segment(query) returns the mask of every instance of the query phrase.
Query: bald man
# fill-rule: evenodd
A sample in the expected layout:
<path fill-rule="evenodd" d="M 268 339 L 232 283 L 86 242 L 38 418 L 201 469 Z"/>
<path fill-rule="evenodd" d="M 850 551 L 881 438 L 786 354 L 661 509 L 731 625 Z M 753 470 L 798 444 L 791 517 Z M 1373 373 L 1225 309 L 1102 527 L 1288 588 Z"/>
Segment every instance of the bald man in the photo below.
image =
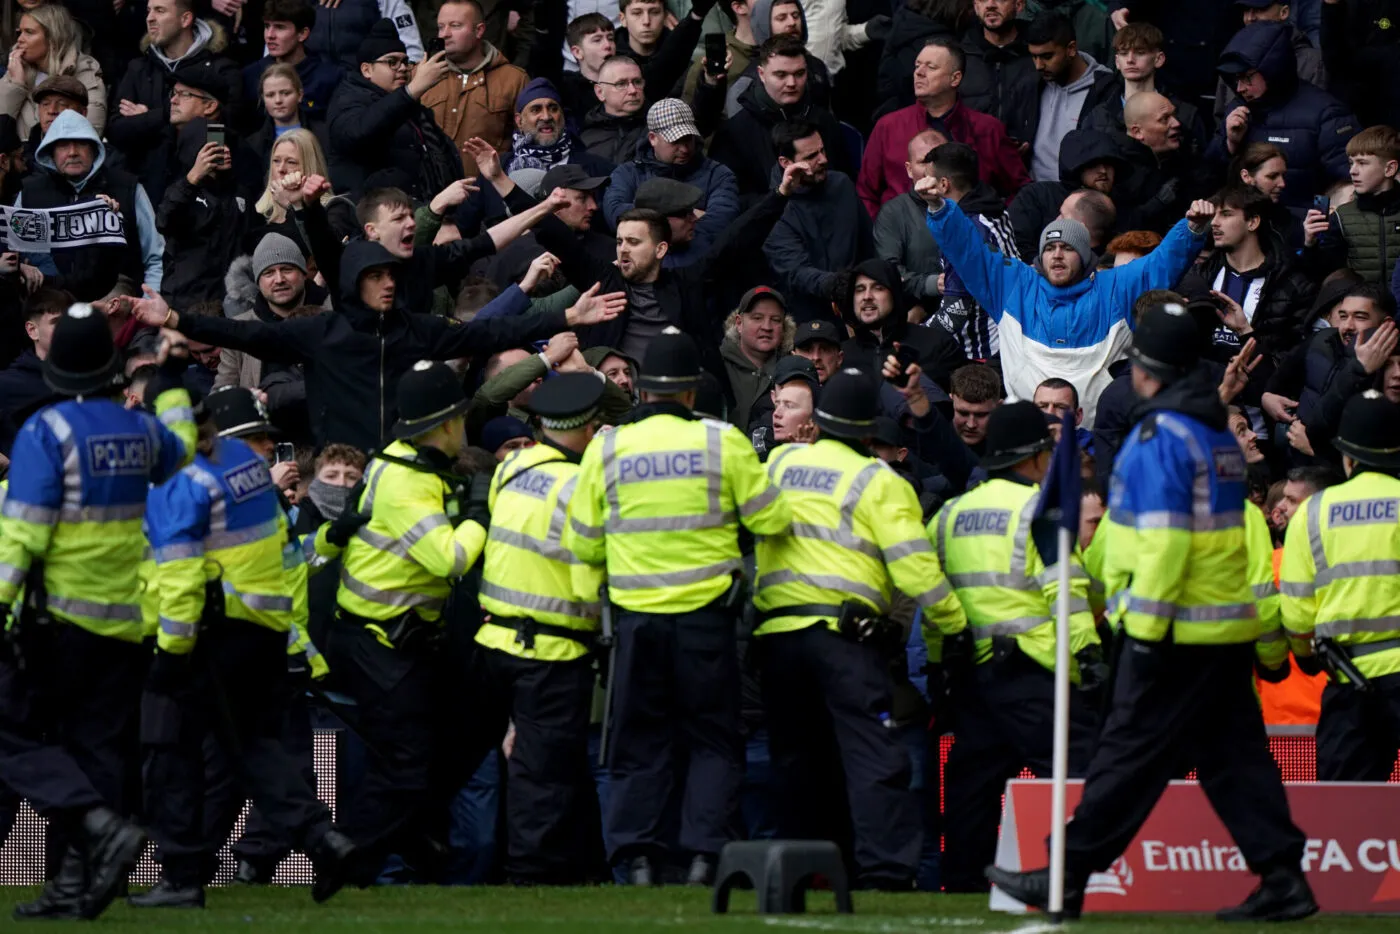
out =
<path fill-rule="evenodd" d="M 925 226 L 925 204 L 911 191 L 891 199 L 881 206 L 873 230 L 877 257 L 894 262 L 898 267 L 907 292 L 921 305 L 928 303 L 936 306 L 939 296 L 936 279 L 941 271 L 940 252 Z M 925 160 L 932 150 L 950 140 L 939 130 L 925 129 L 915 135 L 908 143 L 905 169 L 912 184 L 930 173 L 931 166 Z"/>
<path fill-rule="evenodd" d="M 1114 234 L 1117 222 L 1117 210 L 1111 198 L 1102 192 L 1086 188 L 1074 192 L 1065 198 L 1061 205 L 1059 218 L 1079 220 L 1089 232 L 1091 246 L 1096 253 L 1101 253 L 1104 247 Z"/>
<path fill-rule="evenodd" d="M 1195 157 L 1188 143 L 1190 134 L 1183 128 L 1174 102 L 1160 93 L 1144 91 L 1134 95 L 1125 102 L 1123 114 L 1126 137 L 1122 142 L 1124 155 L 1132 167 L 1124 183 L 1119 184 L 1114 193 L 1120 209 L 1119 229 L 1144 229 L 1164 234 L 1191 199 L 1204 197 L 1216 187 L 1201 159 Z"/>

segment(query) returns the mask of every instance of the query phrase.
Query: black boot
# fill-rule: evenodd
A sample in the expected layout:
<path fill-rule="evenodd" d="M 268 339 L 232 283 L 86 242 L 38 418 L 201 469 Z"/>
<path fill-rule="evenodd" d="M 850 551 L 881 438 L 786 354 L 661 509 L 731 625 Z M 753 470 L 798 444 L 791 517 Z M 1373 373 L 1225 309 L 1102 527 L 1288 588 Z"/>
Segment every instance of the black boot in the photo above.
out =
<path fill-rule="evenodd" d="M 90 870 L 88 888 L 80 898 L 79 911 L 82 918 L 90 920 L 97 917 L 107 908 L 126 882 L 127 877 L 138 861 L 146 842 L 145 832 L 106 807 L 96 807 L 83 817 L 82 830 L 87 842 L 87 860 Z"/>
<path fill-rule="evenodd" d="M 1319 910 L 1311 889 L 1303 873 L 1296 867 L 1270 869 L 1264 874 L 1260 884 L 1241 905 L 1219 911 L 1216 915 L 1217 920 L 1226 922 L 1291 921 L 1307 918 Z"/>
<path fill-rule="evenodd" d="M 1048 867 L 1024 873 L 1001 869 L 995 866 L 988 866 L 984 872 L 988 880 L 1013 898 L 1029 906 L 1048 912 L 1050 890 L 1050 876 Z M 1065 920 L 1077 920 L 1082 912 L 1084 895 L 1082 882 L 1066 874 L 1063 902 L 1063 915 Z"/>
<path fill-rule="evenodd" d="M 696 854 L 691 863 L 686 881 L 686 885 L 708 887 L 713 885 L 716 866 L 714 858 L 705 854 Z"/>
<path fill-rule="evenodd" d="M 203 887 L 198 885 L 181 885 L 173 883 L 162 877 L 153 888 L 144 893 L 128 897 L 127 902 L 130 906 L 138 908 L 197 908 L 201 909 L 205 907 L 205 893 Z"/>
<path fill-rule="evenodd" d="M 233 882 L 243 885 L 265 885 L 270 884 L 275 873 L 276 865 L 259 860 L 239 859 Z"/>
<path fill-rule="evenodd" d="M 86 866 L 82 856 L 75 848 L 69 847 L 65 852 L 55 876 L 47 882 L 40 896 L 33 902 L 17 904 L 12 912 L 15 920 L 49 919 L 80 919 L 79 901 L 87 886 Z"/>
<path fill-rule="evenodd" d="M 346 835 L 333 829 L 327 829 L 306 851 L 313 865 L 315 876 L 312 892 L 314 901 L 320 903 L 330 900 L 346 883 L 352 870 L 351 865 L 358 851 L 353 841 Z"/>
<path fill-rule="evenodd" d="M 651 859 L 646 856 L 637 856 L 630 861 L 627 873 L 628 884 L 633 886 L 648 887 L 659 884 L 660 880 L 655 872 Z"/>

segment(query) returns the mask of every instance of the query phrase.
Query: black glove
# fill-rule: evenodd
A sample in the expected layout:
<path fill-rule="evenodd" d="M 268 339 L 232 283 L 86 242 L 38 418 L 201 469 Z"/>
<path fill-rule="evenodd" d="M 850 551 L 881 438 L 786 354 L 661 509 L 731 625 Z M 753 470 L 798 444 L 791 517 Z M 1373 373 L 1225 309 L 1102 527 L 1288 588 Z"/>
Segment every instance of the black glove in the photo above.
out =
<path fill-rule="evenodd" d="M 1291 672 L 1291 665 L 1286 657 L 1283 662 L 1278 668 L 1270 668 L 1262 664 L 1256 656 L 1254 665 L 1257 676 L 1263 681 L 1273 684 L 1281 683 L 1288 678 Z"/>
<path fill-rule="evenodd" d="M 192 656 L 188 654 L 175 654 L 158 648 L 148 672 L 147 687 L 153 693 L 163 695 L 174 695 L 179 693 L 189 685 L 192 679 Z"/>
<path fill-rule="evenodd" d="M 493 473 L 481 472 L 474 475 L 463 508 L 463 516 L 464 520 L 476 522 L 485 529 L 489 530 L 491 517 L 488 503 L 493 477 Z"/>
<path fill-rule="evenodd" d="M 1102 647 L 1097 644 L 1086 647 L 1074 655 L 1079 665 L 1080 677 L 1079 689 L 1086 692 L 1096 690 L 1107 683 L 1109 675 L 1109 667 L 1104 658 Z"/>
<path fill-rule="evenodd" d="M 715 5 L 717 0 L 692 0 L 690 12 L 697 20 L 703 20 Z"/>
<path fill-rule="evenodd" d="M 1295 653 L 1292 657 L 1296 663 L 1299 670 L 1305 674 L 1311 676 L 1315 676 L 1324 670 L 1320 657 L 1315 654 L 1304 656 L 1300 656 Z"/>
<path fill-rule="evenodd" d="M 891 16 L 884 14 L 879 14 L 867 20 L 865 24 L 867 37 L 873 42 L 883 42 L 888 39 L 891 33 L 892 21 Z"/>
<path fill-rule="evenodd" d="M 358 505 L 365 488 L 363 478 L 351 491 L 347 499 L 345 507 L 339 516 L 328 523 L 329 527 L 326 532 L 326 538 L 329 543 L 341 548 L 346 547 L 352 536 L 371 519 L 371 513 L 358 511 Z"/>
<path fill-rule="evenodd" d="M 975 662 L 975 638 L 971 624 L 955 635 L 943 635 L 943 666 L 946 671 L 953 672 L 965 668 L 970 669 Z"/>

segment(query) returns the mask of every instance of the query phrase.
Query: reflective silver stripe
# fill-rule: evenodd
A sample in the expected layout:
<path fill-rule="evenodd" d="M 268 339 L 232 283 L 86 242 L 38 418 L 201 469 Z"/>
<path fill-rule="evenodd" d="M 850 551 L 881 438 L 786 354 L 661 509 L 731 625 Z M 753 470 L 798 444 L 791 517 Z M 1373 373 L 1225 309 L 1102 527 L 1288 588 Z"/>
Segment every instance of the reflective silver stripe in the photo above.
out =
<path fill-rule="evenodd" d="M 399 609 L 414 607 L 422 607 L 426 609 L 439 609 L 445 604 L 445 599 L 428 595 L 403 591 L 384 591 L 366 584 L 354 577 L 342 566 L 340 583 L 349 591 L 365 600 L 389 607 Z"/>
<path fill-rule="evenodd" d="M 847 533 L 843 530 L 804 522 L 793 522 L 790 529 L 790 534 L 795 537 L 836 544 L 842 547 L 859 553 L 878 561 L 881 557 L 880 549 L 873 543 L 860 538 L 852 533 Z"/>
<path fill-rule="evenodd" d="M 194 421 L 194 413 L 192 408 L 188 406 L 174 406 L 167 409 L 158 416 L 160 422 L 167 427 L 171 427 L 179 423 Z"/>
<path fill-rule="evenodd" d="M 548 559 L 571 565 L 581 563 L 569 550 L 562 547 L 555 541 L 544 540 L 527 534 L 504 528 L 498 524 L 493 523 L 489 533 L 489 541 L 536 553 Z"/>
<path fill-rule="evenodd" d="M 110 522 L 140 520 L 145 516 L 145 502 L 110 506 L 76 506 L 64 505 L 59 512 L 59 521 L 72 523 L 83 522 Z"/>
<path fill-rule="evenodd" d="M 722 426 L 706 421 L 706 444 L 708 512 L 713 515 L 721 513 L 723 506 L 722 500 L 723 484 L 723 445 Z"/>
<path fill-rule="evenodd" d="M 64 472 L 64 493 L 62 502 L 65 507 L 76 507 L 81 505 L 82 493 L 82 475 L 78 451 L 74 440 L 72 428 L 56 408 L 51 407 L 40 411 L 40 417 L 49 428 L 60 445 Z"/>
<path fill-rule="evenodd" d="M 0 562 L 0 582 L 1 582 L 17 587 L 22 583 L 26 575 L 26 570 L 15 565 L 5 562 Z"/>
<path fill-rule="evenodd" d="M 56 597 L 51 595 L 48 599 L 48 608 L 73 615 L 96 619 L 139 622 L 142 620 L 141 606 L 132 604 L 106 604 L 76 598 Z"/>
<path fill-rule="evenodd" d="M 1256 618 L 1257 611 L 1254 602 L 1245 603 L 1184 607 L 1178 608 L 1175 618 L 1176 622 L 1210 622 L 1231 621 Z"/>
<path fill-rule="evenodd" d="M 1387 617 L 1338 620 L 1318 623 L 1315 628 L 1317 637 L 1329 637 L 1354 633 L 1369 632 L 1383 632 L 1400 631 L 1400 616 L 1385 616 Z"/>
<path fill-rule="evenodd" d="M 1347 644 L 1347 649 L 1352 658 L 1373 654 L 1394 649 L 1400 649 L 1400 639 L 1389 639 L 1376 642 L 1355 644 Z"/>
<path fill-rule="evenodd" d="M 946 581 L 918 595 L 915 599 L 920 606 L 931 610 L 935 605 L 951 595 L 951 591 Z"/>
<path fill-rule="evenodd" d="M 748 518 L 775 502 L 780 494 L 779 488 L 770 484 L 765 490 L 739 506 L 739 515 Z"/>
<path fill-rule="evenodd" d="M 1059 577 L 1059 562 L 1046 568 L 1032 580 L 1037 587 L 1042 587 L 1051 583 L 1058 583 Z M 1081 566 L 1072 564 L 1070 568 L 1069 577 L 1071 581 L 1079 579 L 1088 579 L 1088 574 Z"/>
<path fill-rule="evenodd" d="M 212 550 L 233 545 L 209 544 L 210 540 L 227 533 L 227 521 L 226 504 L 221 484 L 212 474 L 195 464 L 191 464 L 184 468 L 185 473 L 206 490 L 210 499 L 209 522 L 210 534 L 206 536 L 206 548 Z M 242 544 L 256 539 L 243 539 L 236 544 Z"/>
<path fill-rule="evenodd" d="M 1322 495 L 1320 492 L 1310 497 L 1307 502 L 1307 532 L 1315 569 L 1315 578 L 1325 572 L 1328 567 L 1325 549 L 1321 534 L 1320 524 L 1322 504 Z"/>
<path fill-rule="evenodd" d="M 1338 580 L 1354 578 L 1400 575 L 1400 561 L 1392 560 L 1371 560 L 1343 562 L 1330 566 L 1315 576 L 1315 586 L 1322 587 Z"/>
<path fill-rule="evenodd" d="M 1071 597 L 1068 602 L 1069 606 L 1069 610 L 1070 614 L 1091 612 L 1091 608 L 1087 598 Z"/>
<path fill-rule="evenodd" d="M 1151 600 L 1130 595 L 1127 602 L 1127 612 L 1141 613 L 1170 618 L 1175 616 L 1178 612 L 1178 606 L 1170 602 Z"/>
<path fill-rule="evenodd" d="M 854 513 L 865 490 L 879 470 L 884 469 L 883 462 L 875 461 L 862 468 L 853 480 L 845 495 L 840 506 L 841 520 L 841 529 L 850 534 L 854 534 Z"/>
<path fill-rule="evenodd" d="M 601 602 L 581 603 L 560 598 L 544 596 L 523 592 L 482 580 L 479 589 L 480 596 L 496 600 L 532 612 L 547 612 L 585 619 L 599 617 L 601 610 Z M 586 630 L 580 633 L 586 635 Z"/>
<path fill-rule="evenodd" d="M 308 639 L 303 647 L 304 654 L 310 659 L 321 657 L 322 654 L 312 641 Z"/>
<path fill-rule="evenodd" d="M 1187 425 L 1174 415 L 1164 412 L 1159 412 L 1155 424 L 1166 429 L 1185 444 L 1195 464 L 1192 492 L 1192 515 L 1198 521 L 1211 519 L 1210 485 L 1211 463 L 1196 438 Z"/>
<path fill-rule="evenodd" d="M 742 567 L 741 559 L 732 559 L 708 566 L 649 574 L 609 575 L 609 587 L 620 590 L 629 590 L 681 586 L 703 582 L 734 572 Z"/>
<path fill-rule="evenodd" d="M 1257 637 L 1257 641 L 1267 643 L 1282 640 L 1284 636 L 1283 630 L 1272 630 L 1267 632 L 1261 632 Z"/>
<path fill-rule="evenodd" d="M 617 431 L 610 431 L 604 437 L 601 459 L 604 476 L 605 496 L 610 510 L 603 529 L 608 533 L 623 533 L 661 531 L 695 531 L 728 526 L 737 522 L 737 512 L 723 509 L 722 432 L 725 426 L 706 421 L 706 451 L 707 512 L 699 515 L 692 514 L 666 517 L 622 518 L 619 491 L 619 475 L 616 452 Z"/>
<path fill-rule="evenodd" d="M 756 585 L 758 589 L 787 584 L 801 584 L 819 589 L 849 593 L 862 597 L 879 611 L 884 612 L 888 606 L 886 598 L 877 590 L 864 583 L 853 581 L 837 575 L 803 573 L 792 570 L 785 569 L 771 572 L 760 577 Z"/>
<path fill-rule="evenodd" d="M 158 563 L 162 563 L 189 558 L 202 557 L 205 551 L 203 541 L 197 542 L 185 542 L 166 545 L 154 550 L 154 558 Z"/>
<path fill-rule="evenodd" d="M 630 532 L 691 531 L 715 528 L 720 528 L 734 524 L 737 520 L 736 512 L 727 511 L 719 513 L 691 514 L 662 517 L 630 518 L 608 519 L 607 531 L 611 533 Z"/>
<path fill-rule="evenodd" d="M 388 462 L 376 462 L 371 466 L 362 512 L 371 513 L 378 485 L 382 475 L 389 465 Z"/>
<path fill-rule="evenodd" d="M 579 479 L 579 473 L 575 472 L 561 487 L 556 498 L 554 509 L 548 529 L 547 536 L 550 541 L 556 543 L 561 541 L 565 522 L 568 517 L 568 509 Z"/>
<path fill-rule="evenodd" d="M 1237 527 L 1243 523 L 1243 512 L 1233 511 L 1208 515 L 1197 515 L 1168 511 L 1152 511 L 1137 514 L 1135 518 L 1135 527 L 1140 530 L 1170 528 L 1192 531 L 1215 531 Z"/>
<path fill-rule="evenodd" d="M 467 553 L 462 543 L 454 538 L 452 541 L 454 557 L 452 567 L 448 575 L 449 578 L 455 578 L 459 577 L 465 573 L 467 569 Z"/>
<path fill-rule="evenodd" d="M 1272 581 L 1268 581 L 1252 585 L 1252 593 L 1256 600 L 1261 600 L 1277 595 L 1279 591 Z"/>
<path fill-rule="evenodd" d="M 1051 618 L 1042 616 L 1015 618 L 988 624 L 978 625 L 971 627 L 975 637 L 980 638 L 988 638 L 994 636 L 1014 636 L 1028 633 L 1042 625 L 1046 625 L 1052 622 Z"/>
<path fill-rule="evenodd" d="M 1314 583 L 1310 582 L 1296 582 L 1284 581 L 1279 584 L 1279 590 L 1282 595 L 1298 598 L 1312 597 L 1315 593 L 1316 587 Z"/>
<path fill-rule="evenodd" d="M 947 575 L 949 580 L 955 588 L 986 587 L 1002 587 L 1017 590 L 1029 590 L 1032 582 L 1023 576 L 1001 572 L 990 571 L 986 572 L 967 572 Z"/>
<path fill-rule="evenodd" d="M 239 592 L 229 581 L 225 580 L 221 584 L 225 594 L 236 598 L 250 609 L 272 612 L 291 612 L 293 605 L 292 597 Z"/>
<path fill-rule="evenodd" d="M 620 506 L 617 488 L 618 481 L 616 463 L 617 430 L 613 429 L 604 436 L 601 455 L 601 462 L 604 478 L 605 498 L 609 508 L 608 518 L 605 522 L 605 528 L 611 528 L 613 523 L 620 517 Z"/>
<path fill-rule="evenodd" d="M 368 526 L 362 526 L 356 533 L 356 537 L 376 550 L 389 553 L 401 558 L 410 559 L 409 549 L 432 530 L 444 526 L 450 526 L 450 521 L 443 512 L 424 517 L 407 530 L 398 538 L 391 538 L 381 533 L 370 530 Z"/>
<path fill-rule="evenodd" d="M 1010 573 L 1024 581 L 1027 579 L 1027 548 L 1031 541 L 1030 530 L 1038 505 L 1041 494 L 1037 491 L 1031 495 L 1022 508 L 1018 521 L 1009 567 Z"/>
<path fill-rule="evenodd" d="M 884 560 L 888 564 L 915 554 L 932 552 L 932 547 L 926 538 L 918 538 L 887 546 L 882 549 Z"/>
<path fill-rule="evenodd" d="M 768 460 L 767 471 L 771 481 L 776 483 L 778 479 L 779 468 L 783 461 L 794 452 L 809 447 L 804 443 L 788 443 L 781 446 L 776 456 Z"/>
<path fill-rule="evenodd" d="M 263 540 L 279 533 L 280 529 L 278 521 L 274 518 L 243 529 L 231 531 L 226 530 L 210 533 L 204 540 L 204 546 L 207 551 L 223 550 Z"/>
<path fill-rule="evenodd" d="M 283 570 L 291 570 L 297 567 L 305 565 L 307 562 L 301 546 L 298 542 L 290 542 L 283 546 L 282 555 Z"/>
<path fill-rule="evenodd" d="M 582 522 L 575 516 L 570 516 L 570 525 L 574 533 L 582 537 L 594 540 L 602 538 L 604 533 L 603 529 L 596 526 L 592 526 Z"/>
<path fill-rule="evenodd" d="M 0 511 L 7 518 L 42 525 L 53 525 L 58 521 L 59 509 L 24 503 L 9 497 Z"/>
<path fill-rule="evenodd" d="M 198 624 L 177 621 L 161 615 L 159 619 L 159 626 L 162 634 L 177 638 L 195 638 L 197 632 Z"/>

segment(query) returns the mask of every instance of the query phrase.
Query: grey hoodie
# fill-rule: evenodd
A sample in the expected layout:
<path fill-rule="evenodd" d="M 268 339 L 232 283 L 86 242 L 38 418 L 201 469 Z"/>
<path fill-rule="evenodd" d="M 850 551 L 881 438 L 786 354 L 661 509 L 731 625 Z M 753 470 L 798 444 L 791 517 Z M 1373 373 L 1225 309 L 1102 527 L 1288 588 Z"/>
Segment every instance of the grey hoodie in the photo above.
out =
<path fill-rule="evenodd" d="M 173 59 L 166 56 L 161 49 L 151 46 L 149 51 L 172 72 L 176 70 L 182 61 L 206 46 L 213 38 L 213 29 L 205 20 L 196 18 L 194 22 L 194 38 L 190 47 L 183 56 L 177 59 Z"/>
<path fill-rule="evenodd" d="M 1060 145 L 1064 135 L 1078 127 L 1080 114 L 1089 92 L 1099 75 L 1111 73 L 1107 68 L 1099 64 L 1089 55 L 1081 52 L 1081 56 L 1088 66 L 1079 79 L 1063 87 L 1047 80 L 1042 88 L 1039 104 L 1039 120 L 1034 142 L 1031 174 L 1036 181 L 1056 181 L 1060 180 L 1059 155 Z"/>

